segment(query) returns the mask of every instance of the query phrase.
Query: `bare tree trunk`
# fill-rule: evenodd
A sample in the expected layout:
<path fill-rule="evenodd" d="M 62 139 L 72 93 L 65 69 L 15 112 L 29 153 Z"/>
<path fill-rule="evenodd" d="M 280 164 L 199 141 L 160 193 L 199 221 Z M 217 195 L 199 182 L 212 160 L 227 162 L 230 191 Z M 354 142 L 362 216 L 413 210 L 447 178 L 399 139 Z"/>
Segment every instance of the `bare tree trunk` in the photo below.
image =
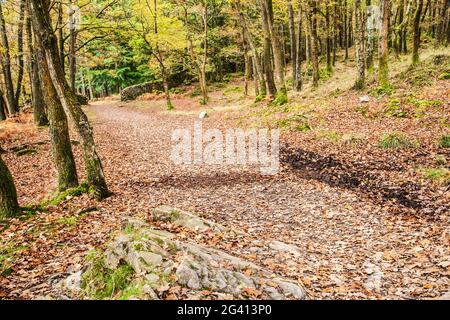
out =
<path fill-rule="evenodd" d="M 244 96 L 248 96 L 248 85 L 250 74 L 250 64 L 248 54 L 248 48 L 247 43 L 245 39 L 245 32 L 242 27 L 241 35 L 242 37 L 243 52 L 244 68 Z"/>
<path fill-rule="evenodd" d="M 302 76 L 301 67 L 303 55 L 302 54 L 302 27 L 303 13 L 301 0 L 299 0 L 298 3 L 298 25 L 297 46 L 296 55 L 297 53 L 296 62 L 296 75 L 294 83 L 294 89 L 299 92 L 302 88 Z"/>
<path fill-rule="evenodd" d="M 347 4 L 347 0 L 344 0 L 344 37 L 345 55 L 345 60 L 347 60 L 349 56 L 348 51 L 349 44 L 348 25 L 348 13 Z"/>
<path fill-rule="evenodd" d="M 423 0 L 417 0 L 417 6 L 414 19 L 413 26 L 413 40 L 412 59 L 412 63 L 413 65 L 418 63 L 419 61 L 419 56 L 420 38 L 420 34 L 421 30 L 420 26 L 420 22 L 423 6 Z"/>
<path fill-rule="evenodd" d="M 58 42 L 60 57 L 62 67 L 64 74 L 65 72 L 65 54 L 64 45 L 65 41 L 64 37 L 63 20 L 62 22 L 63 16 L 63 3 L 61 0 L 58 6 L 57 27 L 58 25 Z"/>
<path fill-rule="evenodd" d="M 389 17 L 389 8 L 390 0 L 382 0 L 382 6 L 381 10 L 382 20 L 382 24 L 380 32 L 379 51 L 379 64 L 378 85 L 383 88 L 389 87 L 389 78 L 388 55 L 388 35 L 389 29 L 388 31 Z"/>
<path fill-rule="evenodd" d="M 16 103 L 14 88 L 11 71 L 11 60 L 9 44 L 6 29 L 2 6 L 0 1 L 0 31 L 1 43 L 3 47 L 0 53 L 0 61 L 2 68 L 5 84 L 6 93 L 6 98 L 8 106 L 8 111 L 10 116 L 16 114 L 18 111 L 18 106 Z"/>
<path fill-rule="evenodd" d="M 75 12 L 71 7 L 69 10 L 69 25 L 70 31 L 69 54 L 69 72 L 70 86 L 74 94 L 76 91 L 76 68 L 77 70 L 76 63 L 76 50 L 77 32 L 75 28 L 74 17 Z"/>
<path fill-rule="evenodd" d="M 6 120 L 7 115 L 6 112 L 6 103 L 3 97 L 3 93 L 0 88 L 0 121 Z"/>
<path fill-rule="evenodd" d="M 37 126 L 44 126 L 49 124 L 46 113 L 46 105 L 43 94 L 39 77 L 40 77 L 39 66 L 37 60 L 37 55 L 36 53 L 37 49 L 33 47 L 33 38 L 32 31 L 31 18 L 30 10 L 27 10 L 28 14 L 27 13 L 26 26 L 27 41 L 29 56 L 30 82 L 31 86 L 32 102 L 34 122 Z"/>
<path fill-rule="evenodd" d="M 87 181 L 94 195 L 99 199 L 106 197 L 109 193 L 103 171 L 102 165 L 95 146 L 92 129 L 87 117 L 79 105 L 76 98 L 65 79 L 58 51 L 56 38 L 53 32 L 48 11 L 42 0 L 30 0 L 33 16 L 33 25 L 39 41 L 44 45 L 45 55 L 48 65 L 52 81 L 62 105 L 65 111 L 70 115 L 83 142 L 83 147 Z"/>
<path fill-rule="evenodd" d="M 263 2 L 262 7 L 262 15 L 261 13 L 262 21 L 262 25 L 264 40 L 264 47 L 263 58 L 265 78 L 267 90 L 270 99 L 273 99 L 277 92 L 277 90 L 274 78 L 274 73 L 272 67 L 272 55 L 271 48 L 273 48 L 271 41 L 270 32 L 268 12 L 265 8 L 265 4 Z"/>
<path fill-rule="evenodd" d="M 276 85 L 281 92 L 286 93 L 286 89 L 284 73 L 284 60 L 282 50 L 282 45 L 279 32 L 274 26 L 274 21 L 272 4 L 272 0 L 261 0 L 262 4 L 262 9 L 263 13 L 265 12 L 266 17 L 266 21 L 268 29 L 268 37 L 269 37 L 272 50 L 274 66 L 274 70 L 275 78 Z"/>
<path fill-rule="evenodd" d="M 310 27 L 311 35 L 311 60 L 313 72 L 312 77 L 313 82 L 312 83 L 313 88 L 318 88 L 319 74 L 318 51 L 318 46 L 317 42 L 318 38 L 317 33 L 317 16 L 316 18 L 317 10 L 317 4 L 315 0 L 309 0 L 309 6 L 308 19 Z"/>
<path fill-rule="evenodd" d="M 297 69 L 297 39 L 295 31 L 294 12 L 292 4 L 292 0 L 288 0 L 287 7 L 288 5 L 288 22 L 289 26 L 290 50 L 291 61 L 292 69 L 292 73 L 294 88 L 295 88 L 298 82 L 297 78 L 298 74 Z"/>
<path fill-rule="evenodd" d="M 332 46 L 331 36 L 330 27 L 331 29 L 330 20 L 329 3 L 325 3 L 325 12 L 326 32 L 326 68 L 328 72 L 332 72 L 332 65 L 331 56 L 332 50 L 331 46 Z"/>
<path fill-rule="evenodd" d="M 24 62 L 23 55 L 24 57 L 23 46 L 23 36 L 24 22 L 25 12 L 26 0 L 21 0 L 20 5 L 19 13 L 19 17 L 17 31 L 17 53 L 18 61 L 17 80 L 15 94 L 15 105 L 19 107 L 19 102 L 22 85 L 23 76 L 24 72 Z"/>
<path fill-rule="evenodd" d="M 8 168 L 3 160 L 0 155 L 0 218 L 4 218 L 13 217 L 19 214 L 21 210 L 18 204 L 17 198 L 17 194 L 13 179 L 11 174 Z"/>
<path fill-rule="evenodd" d="M 204 8 L 202 17 L 203 21 L 204 33 L 203 50 L 203 54 L 202 61 L 200 69 L 200 83 L 202 94 L 202 100 L 203 104 L 207 104 L 208 100 L 209 100 L 208 95 L 206 75 L 206 68 L 208 53 L 208 4 L 207 0 L 205 0 L 204 3 Z"/>
<path fill-rule="evenodd" d="M 358 73 L 357 79 L 354 87 L 359 90 L 365 87 L 365 74 L 364 51 L 364 32 L 363 27 L 364 29 L 364 23 L 363 19 L 364 15 L 362 11 L 361 4 L 361 0 L 355 0 L 354 6 L 355 16 L 356 33 L 355 37 L 356 55 L 356 61 Z"/>

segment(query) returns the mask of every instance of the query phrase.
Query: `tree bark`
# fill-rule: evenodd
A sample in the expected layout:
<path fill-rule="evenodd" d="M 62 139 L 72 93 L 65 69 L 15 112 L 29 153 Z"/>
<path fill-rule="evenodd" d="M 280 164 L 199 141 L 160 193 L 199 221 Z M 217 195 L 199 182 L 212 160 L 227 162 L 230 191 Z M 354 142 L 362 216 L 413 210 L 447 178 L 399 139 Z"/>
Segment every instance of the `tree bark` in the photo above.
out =
<path fill-rule="evenodd" d="M 16 216 L 20 213 L 20 209 L 17 198 L 17 193 L 12 176 L 8 168 L 3 160 L 0 155 L 0 218 L 7 218 Z"/>
<path fill-rule="evenodd" d="M 379 64 L 378 85 L 383 88 L 389 87 L 389 77 L 388 54 L 388 35 L 389 29 L 388 31 L 389 19 L 389 8 L 390 0 L 382 0 L 381 14 L 382 24 L 380 31 L 379 50 Z"/>
<path fill-rule="evenodd" d="M 318 88 L 319 74 L 318 51 L 318 47 L 317 40 L 318 42 L 317 27 L 317 20 L 316 16 L 317 12 L 317 4 L 315 0 L 309 0 L 309 9 L 308 18 L 310 27 L 311 37 L 311 60 L 313 73 L 312 76 L 312 84 L 313 88 Z"/>
<path fill-rule="evenodd" d="M 277 92 L 277 90 L 274 78 L 274 73 L 272 67 L 272 53 L 271 49 L 273 48 L 271 41 L 270 32 L 268 12 L 265 8 L 265 5 L 263 1 L 262 6 L 262 14 L 261 12 L 263 34 L 264 38 L 263 48 L 263 59 L 265 78 L 267 90 L 270 99 L 274 98 Z"/>
<path fill-rule="evenodd" d="M 33 112 L 34 123 L 38 126 L 44 126 L 49 124 L 46 113 L 46 106 L 41 86 L 40 79 L 39 66 L 37 62 L 36 48 L 33 47 L 33 40 L 31 18 L 30 10 L 27 10 L 28 14 L 26 20 L 26 29 L 27 41 L 29 57 L 29 70 L 31 91 Z"/>
<path fill-rule="evenodd" d="M 77 30 L 75 29 L 74 18 L 75 13 L 71 7 L 69 10 L 69 33 L 70 31 L 69 38 L 69 72 L 70 86 L 73 92 L 76 93 L 76 74 L 77 70 L 76 61 L 76 52 Z M 64 70 L 63 67 L 62 65 L 62 70 Z"/>
<path fill-rule="evenodd" d="M 356 31 L 355 37 L 356 57 L 356 62 L 358 73 L 356 82 L 354 88 L 359 90 L 365 87 L 365 73 L 364 50 L 364 42 L 363 44 L 364 38 L 364 15 L 362 11 L 361 4 L 361 0 L 355 0 L 354 4 Z"/>
<path fill-rule="evenodd" d="M 6 103 L 3 97 L 3 93 L 0 89 L 0 121 L 6 120 L 7 115 L 6 112 Z"/>
<path fill-rule="evenodd" d="M 16 103 L 14 88 L 11 71 L 11 60 L 9 43 L 6 31 L 6 27 L 3 12 L 2 5 L 0 1 L 0 33 L 1 43 L 3 47 L 2 51 L 0 53 L 0 62 L 2 66 L 2 70 L 4 79 L 6 92 L 5 93 L 7 102 L 8 110 L 10 116 L 16 114 L 18 111 L 18 106 Z"/>
<path fill-rule="evenodd" d="M 414 20 L 413 25 L 413 39 L 412 60 L 412 64 L 414 65 L 418 63 L 419 63 L 419 55 L 420 39 L 420 35 L 421 31 L 420 24 L 421 17 L 423 6 L 423 0 L 417 0 L 417 8 L 416 8 Z"/>
<path fill-rule="evenodd" d="M 97 153 L 94 141 L 92 128 L 86 115 L 80 107 L 74 94 L 66 82 L 62 68 L 58 51 L 56 38 L 52 30 L 50 17 L 46 6 L 42 0 L 30 0 L 33 16 L 33 25 L 39 41 L 43 44 L 46 58 L 52 81 L 62 105 L 64 109 L 71 117 L 82 140 L 87 181 L 92 191 L 96 198 L 101 199 L 108 196 L 109 194 L 100 159 Z"/>
<path fill-rule="evenodd" d="M 20 5 L 19 13 L 19 17 L 17 31 L 17 58 L 18 62 L 17 79 L 15 94 L 15 105 L 19 107 L 19 102 L 22 85 L 23 76 L 24 72 L 24 62 L 23 55 L 24 57 L 23 46 L 23 36 L 24 22 L 25 14 L 26 0 L 21 0 Z"/>
<path fill-rule="evenodd" d="M 276 85 L 280 91 L 286 93 L 286 89 L 284 73 L 284 59 L 283 55 L 282 44 L 280 36 L 280 32 L 274 26 L 274 21 L 272 4 L 272 0 L 261 0 L 263 5 L 262 4 L 262 8 L 263 14 L 265 11 L 268 30 L 268 34 L 272 50 L 274 66 L 275 81 Z"/>
<path fill-rule="evenodd" d="M 294 83 L 294 90 L 299 91 L 302 89 L 302 76 L 301 67 L 303 55 L 302 52 L 302 29 L 303 13 L 301 0 L 299 0 L 298 3 L 298 25 L 297 46 L 296 55 L 297 53 L 296 64 L 296 75 Z"/>
<path fill-rule="evenodd" d="M 290 51 L 292 70 L 292 75 L 294 87 L 296 89 L 296 85 L 298 82 L 297 78 L 298 74 L 297 69 L 298 65 L 297 64 L 297 39 L 295 30 L 294 13 L 293 7 L 292 4 L 292 0 L 288 0 L 287 7 L 288 5 L 288 21 L 289 29 L 290 47 Z"/>

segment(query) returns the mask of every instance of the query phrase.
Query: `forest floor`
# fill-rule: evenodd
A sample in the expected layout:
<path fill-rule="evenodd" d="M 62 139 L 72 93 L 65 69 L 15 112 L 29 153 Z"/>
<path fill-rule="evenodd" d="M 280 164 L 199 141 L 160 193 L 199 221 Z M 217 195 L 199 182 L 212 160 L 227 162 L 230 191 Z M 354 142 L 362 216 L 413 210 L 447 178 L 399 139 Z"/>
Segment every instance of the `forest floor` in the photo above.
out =
<path fill-rule="evenodd" d="M 292 95 L 289 104 L 278 106 L 253 103 L 254 97 L 243 98 L 241 80 L 235 79 L 214 89 L 208 109 L 198 105 L 198 99 L 189 93 L 174 96 L 175 111 L 164 111 L 164 101 L 158 96 L 148 95 L 134 102 L 123 103 L 112 98 L 92 103 L 86 110 L 92 122 L 99 151 L 113 196 L 98 203 L 86 194 L 68 199 L 32 216 L 11 220 L 0 234 L 0 298 L 36 298 L 48 294 L 54 281 L 80 268 L 86 253 L 107 243 L 119 228 L 122 217 L 134 216 L 150 220 L 151 208 L 164 204 L 194 212 L 206 218 L 246 232 L 243 236 L 199 234 L 163 225 L 179 237 L 219 248 L 268 268 L 276 274 L 295 279 L 305 287 L 311 297 L 317 299 L 383 299 L 436 298 L 449 294 L 450 256 L 448 173 L 449 149 L 439 145 L 438 139 L 448 132 L 449 80 L 439 80 L 428 72 L 418 90 L 401 77 L 408 67 L 405 58 L 399 60 L 392 79 L 397 85 L 393 94 L 385 95 L 373 94 L 373 79 L 369 77 L 369 103 L 359 103 L 359 98 L 366 94 L 349 90 L 353 77 L 351 64 L 338 64 L 333 75 L 315 92 L 307 87 L 303 93 Z M 175 166 L 170 159 L 172 131 L 177 128 L 192 129 L 200 110 L 208 110 L 208 117 L 202 120 L 204 128 L 277 127 L 283 130 L 281 141 L 281 171 L 277 175 L 263 176 L 256 167 L 209 165 Z M 23 115 L 2 125 L 0 139 L 5 150 L 25 144 L 34 150 L 21 155 L 11 151 L 3 155 L 14 176 L 21 205 L 40 203 L 54 189 L 55 181 L 47 129 L 34 129 L 30 115 Z M 279 240 L 300 247 L 301 255 L 272 256 L 269 252 L 251 252 L 249 243 L 260 238 Z M 384 149 L 379 146 L 382 135 L 398 131 L 413 142 L 409 148 Z M 80 145 L 73 143 L 81 180 L 83 175 Z M 438 170 L 438 180 L 426 174 L 428 170 Z"/>

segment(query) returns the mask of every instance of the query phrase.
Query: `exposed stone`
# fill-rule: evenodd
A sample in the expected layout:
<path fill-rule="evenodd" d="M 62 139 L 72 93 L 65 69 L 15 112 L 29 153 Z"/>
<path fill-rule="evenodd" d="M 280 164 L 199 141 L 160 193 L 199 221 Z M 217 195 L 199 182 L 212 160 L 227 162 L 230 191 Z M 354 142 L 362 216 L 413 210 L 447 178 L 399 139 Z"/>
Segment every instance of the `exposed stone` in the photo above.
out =
<path fill-rule="evenodd" d="M 211 229 L 217 231 L 223 231 L 226 229 L 225 227 L 208 220 L 204 219 L 189 212 L 174 208 L 169 206 L 164 205 L 153 209 L 152 214 L 153 220 L 165 221 L 197 231 L 201 231 L 202 232 Z"/>
<path fill-rule="evenodd" d="M 270 242 L 269 242 L 268 246 L 272 249 L 274 250 L 286 252 L 290 253 L 297 256 L 301 253 L 300 249 L 296 246 L 279 241 L 274 240 Z"/>
<path fill-rule="evenodd" d="M 61 281 L 56 285 L 60 290 L 67 291 L 74 293 L 77 293 L 81 291 L 81 278 L 82 272 L 81 270 L 77 272 L 72 274 L 68 277 L 65 279 Z"/>
<path fill-rule="evenodd" d="M 181 286 L 186 288 L 183 298 L 197 298 L 201 296 L 200 292 L 206 290 L 217 296 L 229 295 L 236 299 L 243 299 L 248 298 L 246 289 L 251 289 L 262 294 L 261 299 L 303 299 L 307 297 L 303 288 L 292 281 L 276 277 L 269 271 L 243 259 L 231 255 L 225 252 L 193 243 L 178 241 L 173 234 L 152 228 L 141 221 L 126 219 L 122 226 L 124 232 L 117 236 L 108 246 L 102 256 L 106 267 L 115 270 L 125 263 L 132 267 L 134 272 L 130 285 L 145 289 L 128 298 L 137 299 L 159 299 L 158 295 L 168 290 L 173 286 Z M 181 216 L 171 210 L 156 210 L 156 216 L 163 219 L 173 219 L 178 222 Z M 91 262 L 82 269 L 87 272 L 96 265 Z M 89 298 L 88 293 L 93 291 L 87 289 L 80 294 Z M 81 272 L 76 275 L 78 285 L 82 276 Z M 64 281 L 71 283 L 74 275 Z M 62 287 L 68 291 L 71 286 Z"/>
<path fill-rule="evenodd" d="M 162 91 L 163 87 L 162 82 L 146 82 L 144 83 L 135 85 L 125 88 L 121 91 L 121 101 L 125 101 L 134 100 L 139 96 L 143 94 L 152 92 L 157 91 Z"/>
<path fill-rule="evenodd" d="M 366 95 L 364 96 L 359 97 L 359 102 L 362 103 L 366 103 L 370 102 L 370 97 Z"/>

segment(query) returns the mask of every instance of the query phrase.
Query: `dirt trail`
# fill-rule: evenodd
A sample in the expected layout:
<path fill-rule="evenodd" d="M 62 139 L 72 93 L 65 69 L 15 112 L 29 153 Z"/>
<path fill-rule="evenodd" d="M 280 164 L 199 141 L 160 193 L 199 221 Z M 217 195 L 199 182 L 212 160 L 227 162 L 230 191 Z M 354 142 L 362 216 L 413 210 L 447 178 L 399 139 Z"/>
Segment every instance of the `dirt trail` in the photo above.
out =
<path fill-rule="evenodd" d="M 259 170 L 247 167 L 213 166 L 175 166 L 170 159 L 172 130 L 176 128 L 191 128 L 198 119 L 196 114 L 169 114 L 156 108 L 137 108 L 115 102 L 99 102 L 88 108 L 93 124 L 100 155 L 102 159 L 113 196 L 100 203 L 85 198 L 73 199 L 76 208 L 96 205 L 98 211 L 81 218 L 74 228 L 47 237 L 57 237 L 51 242 L 36 235 L 37 241 L 13 269 L 21 271 L 0 279 L 0 284 L 11 297 L 32 297 L 45 294 L 52 279 L 79 266 L 86 252 L 107 242 L 124 216 L 148 217 L 152 208 L 164 204 L 195 212 L 208 219 L 245 231 L 247 236 L 234 239 L 210 239 L 200 236 L 192 241 L 206 241 L 230 252 L 268 267 L 275 273 L 296 279 L 304 285 L 313 298 L 420 298 L 441 296 L 449 290 L 449 270 L 448 217 L 444 215 L 434 221 L 392 214 L 384 207 L 359 197 L 357 193 L 306 177 L 286 168 L 274 176 L 262 176 Z M 266 250 L 257 250 L 249 243 L 262 238 L 278 240 L 299 246 L 301 254 L 297 256 L 276 255 Z M 203 121 L 203 127 L 226 128 L 228 124 L 221 113 L 217 111 Z M 39 216 L 26 223 L 16 222 L 23 235 L 27 234 Z M 29 192 L 18 185 L 21 198 L 30 198 Z M 13 170 L 24 170 L 33 165 L 25 162 Z M 50 157 L 48 150 L 33 157 Z M 62 211 L 56 211 L 48 216 L 58 216 Z M 75 210 L 68 204 L 63 210 Z M 2 237 L 13 237 L 9 232 Z"/>
<path fill-rule="evenodd" d="M 357 194 L 309 179 L 302 180 L 298 174 L 286 169 L 276 176 L 262 176 L 257 169 L 220 166 L 198 166 L 182 167 L 174 166 L 169 158 L 171 147 L 171 130 L 175 128 L 192 128 L 197 117 L 193 115 L 170 115 L 154 110 L 140 110 L 101 104 L 94 107 L 97 135 L 102 149 L 113 148 L 114 154 L 105 154 L 107 174 L 112 173 L 113 191 L 127 203 L 131 203 L 136 214 L 148 213 L 148 209 L 162 203 L 196 212 L 209 219 L 247 231 L 250 238 L 272 238 L 297 245 L 303 253 L 301 257 L 284 261 L 282 257 L 265 256 L 259 253 L 256 258 L 279 273 L 298 277 L 316 297 L 398 297 L 431 296 L 438 295 L 448 290 L 448 278 L 444 276 L 448 256 L 441 256 L 446 247 L 445 231 L 442 222 L 427 222 L 419 219 L 394 216 L 379 206 L 359 198 Z M 221 113 L 217 113 L 203 121 L 203 127 L 224 127 Z M 237 244 L 230 249 L 244 257 L 253 256 L 251 250 L 242 245 Z M 439 284 L 430 288 L 429 283 Z"/>

